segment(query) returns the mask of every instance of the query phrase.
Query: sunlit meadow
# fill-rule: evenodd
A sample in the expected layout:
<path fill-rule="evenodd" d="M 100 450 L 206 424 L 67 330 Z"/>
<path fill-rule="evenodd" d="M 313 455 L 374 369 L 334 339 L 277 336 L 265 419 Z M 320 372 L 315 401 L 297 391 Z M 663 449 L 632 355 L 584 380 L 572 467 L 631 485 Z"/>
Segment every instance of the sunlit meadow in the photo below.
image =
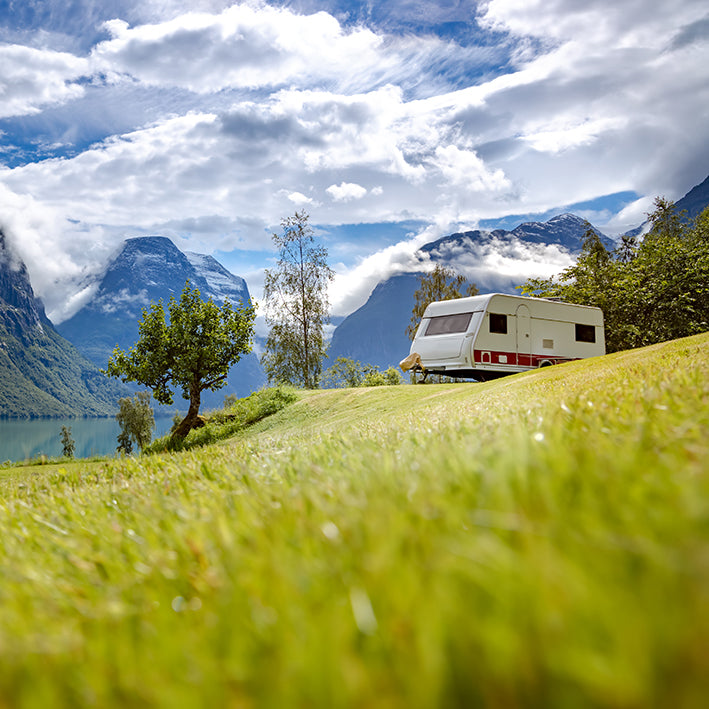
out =
<path fill-rule="evenodd" d="M 202 434 L 210 444 L 183 452 L 126 459 L 8 468 L 0 472 L 0 707 L 232 707 L 266 706 L 375 707 L 701 707 L 709 694 L 709 335 L 702 336 L 490 382 L 296 392 L 293 402 L 246 428 L 231 427 L 226 438 Z"/>

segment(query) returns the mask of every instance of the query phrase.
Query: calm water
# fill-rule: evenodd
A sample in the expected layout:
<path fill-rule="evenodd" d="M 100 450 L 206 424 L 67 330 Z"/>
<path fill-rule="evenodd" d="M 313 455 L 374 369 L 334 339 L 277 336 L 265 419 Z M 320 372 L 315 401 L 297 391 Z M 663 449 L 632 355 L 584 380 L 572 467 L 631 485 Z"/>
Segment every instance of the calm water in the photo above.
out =
<path fill-rule="evenodd" d="M 71 436 L 75 442 L 75 457 L 81 457 L 114 455 L 116 451 L 117 439 L 120 428 L 115 418 L 84 418 L 17 420 L 0 420 L 0 462 L 9 461 L 20 461 L 42 455 L 49 457 L 58 457 L 62 454 L 61 431 L 63 425 L 71 429 Z M 156 428 L 153 432 L 153 439 L 161 436 L 168 432 L 172 424 L 172 417 L 156 417 Z"/>

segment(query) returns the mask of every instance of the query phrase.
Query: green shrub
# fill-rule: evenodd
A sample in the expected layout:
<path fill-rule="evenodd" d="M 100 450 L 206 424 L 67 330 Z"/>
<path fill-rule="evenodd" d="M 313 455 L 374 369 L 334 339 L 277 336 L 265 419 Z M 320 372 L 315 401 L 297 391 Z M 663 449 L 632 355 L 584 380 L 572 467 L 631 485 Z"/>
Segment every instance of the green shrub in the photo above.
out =
<path fill-rule="evenodd" d="M 333 365 L 324 371 L 321 380 L 321 387 L 326 389 L 335 388 L 351 388 L 363 386 L 382 386 L 397 385 L 402 383 L 402 378 L 397 368 L 391 367 L 384 371 L 379 370 L 375 365 L 361 363 L 351 358 L 338 357 Z"/>

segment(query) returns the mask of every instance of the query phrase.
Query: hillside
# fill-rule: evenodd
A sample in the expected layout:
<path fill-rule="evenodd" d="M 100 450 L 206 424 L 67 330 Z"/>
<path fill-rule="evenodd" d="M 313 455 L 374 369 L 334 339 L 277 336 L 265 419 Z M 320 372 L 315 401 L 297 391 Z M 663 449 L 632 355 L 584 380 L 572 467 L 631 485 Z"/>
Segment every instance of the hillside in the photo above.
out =
<path fill-rule="evenodd" d="M 126 393 L 126 388 L 102 375 L 98 368 L 85 358 L 67 341 L 58 334 L 46 316 L 42 304 L 34 295 L 25 265 L 12 254 L 0 229 L 0 417 L 39 417 L 112 415 L 116 410 L 118 398 Z"/>
<path fill-rule="evenodd" d="M 708 501 L 709 417 L 709 334 L 484 383 L 300 392 L 298 401 L 226 442 L 181 454 L 0 472 L 0 572 L 4 580 L 0 619 L 0 697 L 10 706 L 333 706 L 666 707 L 703 708 L 709 685 L 705 639 L 709 634 Z"/>

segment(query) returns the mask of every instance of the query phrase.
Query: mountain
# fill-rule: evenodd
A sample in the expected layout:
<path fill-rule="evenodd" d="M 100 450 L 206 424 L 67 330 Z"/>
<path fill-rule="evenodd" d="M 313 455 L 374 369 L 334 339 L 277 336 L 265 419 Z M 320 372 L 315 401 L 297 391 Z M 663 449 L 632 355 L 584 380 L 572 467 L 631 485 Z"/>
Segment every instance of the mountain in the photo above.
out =
<path fill-rule="evenodd" d="M 418 253 L 422 264 L 429 260 L 450 266 L 476 284 L 481 292 L 515 293 L 516 286 L 524 282 L 529 268 L 526 264 L 534 260 L 554 261 L 580 252 L 589 222 L 572 214 L 561 214 L 543 223 L 531 222 L 522 224 L 510 231 L 500 229 L 492 231 L 478 230 L 452 234 L 424 245 Z M 409 324 L 419 275 L 425 271 L 396 275 L 378 284 L 365 304 L 346 318 L 335 330 L 331 341 L 327 366 L 340 356 L 349 357 L 384 369 L 395 365 L 409 353 L 410 341 L 404 331 Z M 613 248 L 616 243 L 591 226 L 608 248 Z M 499 265 L 503 260 L 509 265 L 507 274 Z"/>
<path fill-rule="evenodd" d="M 127 239 L 96 285 L 96 292 L 90 301 L 69 319 L 57 326 L 58 331 L 75 345 L 79 351 L 100 367 L 105 367 L 114 348 L 128 349 L 138 340 L 138 322 L 142 316 L 142 311 L 151 303 L 162 299 L 166 307 L 171 296 L 179 297 L 188 279 L 197 288 L 205 299 L 211 297 L 220 305 L 227 297 L 233 305 L 251 302 L 246 282 L 231 273 L 211 256 L 193 253 L 183 253 L 169 238 L 157 236 Z M 265 384 L 265 376 L 255 354 L 251 353 L 242 358 L 230 371 L 227 386 L 215 392 L 204 392 L 202 405 L 208 408 L 221 406 L 225 394 L 245 395 Z M 179 406 L 180 394 L 176 392 L 175 403 Z"/>
<path fill-rule="evenodd" d="M 688 217 L 692 219 L 697 217 L 709 204 L 709 175 L 705 180 L 691 189 L 687 194 L 676 202 L 676 207 L 679 212 L 686 210 Z"/>
<path fill-rule="evenodd" d="M 0 417 L 56 417 L 113 415 L 117 408 L 117 399 L 127 392 L 120 383 L 109 379 L 65 339 L 58 334 L 46 316 L 41 302 L 35 297 L 25 265 L 11 252 L 4 234 L 0 229 Z"/>
<path fill-rule="evenodd" d="M 451 267 L 474 282 L 482 292 L 515 292 L 515 288 L 535 272 L 527 264 L 535 259 L 550 265 L 559 264 L 554 273 L 563 270 L 563 256 L 578 255 L 582 247 L 584 236 L 589 227 L 593 228 L 607 247 L 612 250 L 617 243 L 574 214 L 561 214 L 545 222 L 526 222 L 510 231 L 500 229 L 491 231 L 477 230 L 452 234 L 425 245 L 418 252 L 422 264 L 429 260 Z M 377 285 L 364 305 L 343 320 L 333 333 L 329 353 L 329 364 L 339 356 L 349 357 L 383 368 L 396 365 L 409 352 L 410 342 L 404 332 L 409 323 L 414 300 L 414 293 L 418 286 L 418 272 L 396 275 Z M 709 205 L 709 177 L 676 202 L 677 211 L 686 210 L 689 217 L 694 218 Z M 639 235 L 646 229 L 644 224 L 626 234 Z"/>
<path fill-rule="evenodd" d="M 674 203 L 677 214 L 684 212 L 687 218 L 691 220 L 695 219 L 709 204 L 709 175 L 703 182 L 695 186 L 685 195 Z M 651 225 L 649 219 L 640 225 L 626 232 L 622 236 L 635 237 L 640 237 L 649 231 Z"/>
<path fill-rule="evenodd" d="M 467 251 L 476 251 L 475 245 L 493 245 L 498 248 L 504 245 L 513 246 L 520 243 L 524 244 L 545 246 L 554 245 L 561 247 L 570 253 L 577 253 L 581 250 L 586 232 L 590 228 L 597 234 L 608 248 L 615 248 L 615 242 L 604 235 L 587 221 L 572 214 L 565 213 L 554 217 L 545 222 L 525 222 L 511 231 L 500 229 L 491 231 L 477 230 L 449 235 L 423 246 L 420 251 L 433 255 L 452 254 L 462 247 Z"/>
<path fill-rule="evenodd" d="M 337 357 L 342 356 L 358 360 L 362 363 L 373 364 L 383 369 L 394 366 L 409 353 L 410 342 L 405 332 L 411 318 L 415 292 L 418 287 L 419 279 L 417 274 L 408 273 L 393 276 L 377 285 L 364 305 L 345 318 L 335 330 L 331 341 L 327 359 L 324 363 L 325 368 L 331 366 Z"/>

